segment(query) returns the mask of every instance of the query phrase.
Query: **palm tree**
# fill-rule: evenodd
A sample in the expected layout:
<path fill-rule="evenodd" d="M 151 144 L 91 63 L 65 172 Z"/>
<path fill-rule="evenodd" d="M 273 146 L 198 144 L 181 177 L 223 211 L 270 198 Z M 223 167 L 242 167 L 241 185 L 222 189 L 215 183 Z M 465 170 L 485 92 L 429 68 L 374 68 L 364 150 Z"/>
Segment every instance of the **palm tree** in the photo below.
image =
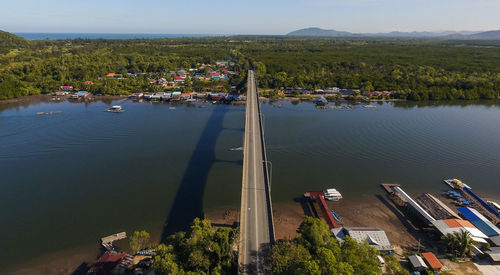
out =
<path fill-rule="evenodd" d="M 445 248 L 446 251 L 453 254 L 456 257 L 464 257 L 471 249 L 473 245 L 477 244 L 477 241 L 473 240 L 469 231 L 461 230 L 456 232 L 450 233 L 441 237 L 441 243 Z"/>

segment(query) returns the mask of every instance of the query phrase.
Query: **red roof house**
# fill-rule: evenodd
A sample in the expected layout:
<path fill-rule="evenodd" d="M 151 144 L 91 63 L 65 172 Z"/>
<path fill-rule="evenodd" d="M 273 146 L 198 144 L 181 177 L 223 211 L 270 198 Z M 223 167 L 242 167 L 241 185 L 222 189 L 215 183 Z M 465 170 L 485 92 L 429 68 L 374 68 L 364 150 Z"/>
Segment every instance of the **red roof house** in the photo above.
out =
<path fill-rule="evenodd" d="M 118 264 L 120 260 L 130 255 L 124 253 L 120 253 L 110 252 L 108 251 L 103 254 L 93 266 L 88 270 L 87 274 L 110 274 L 112 269 Z"/>
<path fill-rule="evenodd" d="M 443 266 L 437 258 L 432 252 L 421 253 L 425 260 L 434 271 L 441 272 L 441 270 L 443 267 Z"/>
<path fill-rule="evenodd" d="M 66 91 L 72 91 L 73 90 L 73 86 L 61 86 L 61 88 L 60 86 L 61 90 Z"/>

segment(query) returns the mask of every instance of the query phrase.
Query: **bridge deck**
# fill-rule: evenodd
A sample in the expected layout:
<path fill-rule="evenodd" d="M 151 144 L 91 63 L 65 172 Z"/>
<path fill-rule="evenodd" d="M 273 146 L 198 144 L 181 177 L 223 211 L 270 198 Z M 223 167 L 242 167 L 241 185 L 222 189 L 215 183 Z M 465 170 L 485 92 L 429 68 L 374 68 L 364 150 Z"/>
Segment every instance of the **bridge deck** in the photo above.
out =
<path fill-rule="evenodd" d="M 254 71 L 249 71 L 248 78 L 248 86 L 247 97 L 245 131 L 244 152 L 242 186 L 241 214 L 240 223 L 240 241 L 239 256 L 240 274 L 264 274 L 263 259 L 263 253 L 274 240 L 274 233 L 272 217 L 271 202 L 267 174 L 267 166 L 265 162 L 265 146 L 263 143 L 263 133 L 262 128 L 259 102 Z"/>

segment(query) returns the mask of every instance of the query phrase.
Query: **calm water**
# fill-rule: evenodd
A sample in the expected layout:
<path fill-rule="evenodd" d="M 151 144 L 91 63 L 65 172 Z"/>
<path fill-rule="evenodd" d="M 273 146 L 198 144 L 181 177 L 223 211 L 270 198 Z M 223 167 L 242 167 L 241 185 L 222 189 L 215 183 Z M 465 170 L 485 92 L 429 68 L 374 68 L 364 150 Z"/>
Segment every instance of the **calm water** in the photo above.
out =
<path fill-rule="evenodd" d="M 23 37 L 28 40 L 45 40 L 47 39 L 52 40 L 79 39 L 77 38 L 90 39 L 143 39 L 166 38 L 188 38 L 205 37 L 224 36 L 219 34 L 155 34 L 133 33 L 14 33 L 17 35 Z"/>
<path fill-rule="evenodd" d="M 131 232 L 140 229 L 166 234 L 179 229 L 193 218 L 207 211 L 239 207 L 240 197 L 242 151 L 230 149 L 242 146 L 245 106 L 198 103 L 194 106 L 160 104 L 140 103 L 121 100 L 107 103 L 97 102 L 89 104 L 67 102 L 0 103 L 0 172 L 2 176 L 0 198 L 0 248 L 0 268 L 39 257 L 47 253 L 95 243 L 100 237 L 121 231 Z M 356 199 L 359 195 L 381 192 L 377 184 L 384 182 L 399 182 L 412 194 L 443 189 L 442 178 L 461 177 L 480 193 L 500 198 L 499 178 L 500 152 L 500 106 L 483 104 L 420 105 L 385 103 L 371 109 L 359 107 L 351 110 L 317 110 L 312 103 L 277 102 L 263 104 L 268 154 L 273 166 L 273 203 L 291 203 L 305 191 L 336 187 L 343 193 L 345 199 Z M 122 105 L 126 111 L 120 114 L 102 112 L 110 103 Z M 52 115 L 37 115 L 37 112 L 62 111 Z"/>

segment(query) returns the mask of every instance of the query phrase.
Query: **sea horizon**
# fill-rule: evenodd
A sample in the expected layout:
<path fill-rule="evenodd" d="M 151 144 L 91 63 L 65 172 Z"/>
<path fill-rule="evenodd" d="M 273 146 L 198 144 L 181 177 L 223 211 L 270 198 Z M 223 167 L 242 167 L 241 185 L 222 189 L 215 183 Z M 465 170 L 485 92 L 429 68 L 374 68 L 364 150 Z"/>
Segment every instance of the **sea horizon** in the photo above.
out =
<path fill-rule="evenodd" d="M 212 37 L 216 37 L 227 36 L 231 34 L 172 34 L 164 33 L 166 34 L 156 33 L 84 33 L 72 32 L 68 33 L 48 32 L 13 32 L 14 34 L 22 37 L 28 40 L 62 40 L 71 39 L 69 40 L 78 39 L 141 39 L 164 38 L 191 38 Z"/>

